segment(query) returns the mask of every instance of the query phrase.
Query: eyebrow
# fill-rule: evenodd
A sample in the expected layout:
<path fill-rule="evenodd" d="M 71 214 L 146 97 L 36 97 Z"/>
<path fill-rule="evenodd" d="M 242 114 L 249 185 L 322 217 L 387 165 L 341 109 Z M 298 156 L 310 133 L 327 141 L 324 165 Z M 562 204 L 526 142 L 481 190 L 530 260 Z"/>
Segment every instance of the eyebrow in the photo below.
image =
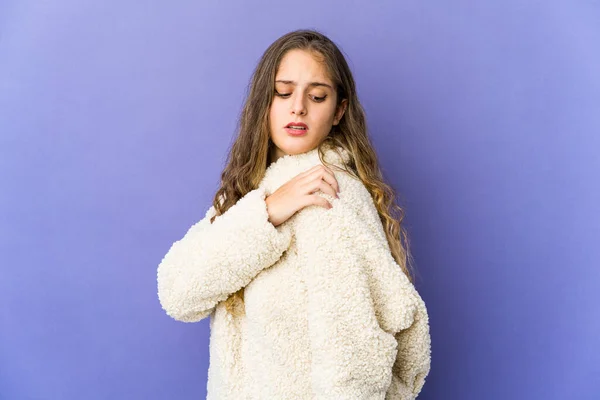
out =
<path fill-rule="evenodd" d="M 333 90 L 332 86 L 328 84 L 321 82 L 313 82 L 309 83 L 309 86 L 312 87 L 324 86 L 329 88 Z M 296 85 L 296 83 L 295 81 L 287 80 L 276 80 L 276 83 L 291 84 Z"/>

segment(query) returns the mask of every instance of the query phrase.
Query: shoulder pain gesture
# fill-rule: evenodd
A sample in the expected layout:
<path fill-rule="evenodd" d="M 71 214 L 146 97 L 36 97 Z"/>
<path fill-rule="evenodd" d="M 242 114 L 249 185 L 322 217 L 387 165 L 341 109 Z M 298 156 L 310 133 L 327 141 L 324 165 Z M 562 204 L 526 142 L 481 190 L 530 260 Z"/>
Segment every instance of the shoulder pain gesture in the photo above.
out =
<path fill-rule="evenodd" d="M 320 191 L 338 199 L 339 185 L 332 171 L 323 165 L 318 165 L 296 176 L 280 187 L 273 193 L 265 199 L 270 222 L 275 226 L 282 224 L 301 209 L 310 205 L 317 205 L 328 209 L 332 208 L 331 202 L 315 193 Z"/>

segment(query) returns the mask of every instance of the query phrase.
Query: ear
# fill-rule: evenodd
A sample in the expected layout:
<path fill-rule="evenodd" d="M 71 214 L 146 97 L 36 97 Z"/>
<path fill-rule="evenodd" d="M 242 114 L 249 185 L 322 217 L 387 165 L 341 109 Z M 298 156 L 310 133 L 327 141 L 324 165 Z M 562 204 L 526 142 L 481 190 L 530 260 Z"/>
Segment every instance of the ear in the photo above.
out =
<path fill-rule="evenodd" d="M 343 99 L 340 104 L 337 108 L 334 118 L 333 123 L 333 125 L 338 125 L 345 112 L 347 105 L 348 101 L 347 99 Z"/>

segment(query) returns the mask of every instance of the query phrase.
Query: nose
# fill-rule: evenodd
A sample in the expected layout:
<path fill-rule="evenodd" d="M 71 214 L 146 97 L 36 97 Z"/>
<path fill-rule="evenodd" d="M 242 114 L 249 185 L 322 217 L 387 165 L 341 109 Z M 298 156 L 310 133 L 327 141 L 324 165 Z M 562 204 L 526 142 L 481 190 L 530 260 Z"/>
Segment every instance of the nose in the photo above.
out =
<path fill-rule="evenodd" d="M 298 115 L 305 115 L 307 110 L 306 109 L 304 101 L 304 96 L 300 94 L 300 95 L 295 96 L 295 97 L 291 105 L 291 109 L 293 114 Z"/>

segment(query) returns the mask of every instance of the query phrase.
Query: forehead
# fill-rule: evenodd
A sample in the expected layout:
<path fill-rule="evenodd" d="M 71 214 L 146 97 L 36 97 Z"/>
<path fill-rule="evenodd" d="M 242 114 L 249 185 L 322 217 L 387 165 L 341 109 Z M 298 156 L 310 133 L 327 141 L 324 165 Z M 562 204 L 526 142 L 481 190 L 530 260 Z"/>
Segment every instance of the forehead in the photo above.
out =
<path fill-rule="evenodd" d="M 276 80 L 288 80 L 301 83 L 304 82 L 319 81 L 332 84 L 325 64 L 317 57 L 313 53 L 303 50 L 294 49 L 287 52 L 282 59 L 276 74 Z"/>

